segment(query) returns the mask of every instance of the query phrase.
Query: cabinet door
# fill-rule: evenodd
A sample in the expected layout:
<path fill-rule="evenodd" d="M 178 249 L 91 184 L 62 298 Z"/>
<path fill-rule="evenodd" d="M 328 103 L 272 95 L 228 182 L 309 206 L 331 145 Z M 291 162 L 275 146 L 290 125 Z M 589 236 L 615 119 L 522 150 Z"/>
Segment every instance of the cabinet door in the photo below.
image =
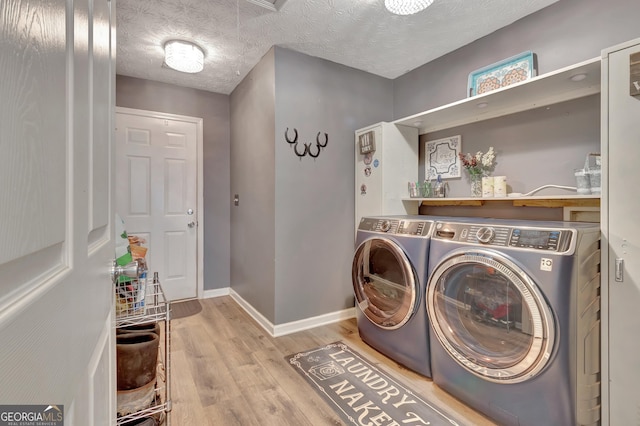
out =
<path fill-rule="evenodd" d="M 608 241 L 608 306 L 604 307 L 608 314 L 608 350 L 609 380 L 609 417 L 611 425 L 630 425 L 640 423 L 640 398 L 637 391 L 640 380 L 640 365 L 638 361 L 640 342 L 638 335 L 640 328 L 640 243 L 640 228 L 637 217 L 640 212 L 640 197 L 634 192 L 640 180 L 640 169 L 637 162 L 640 157 L 640 97 L 631 96 L 633 86 L 631 76 L 632 54 L 640 52 L 640 43 L 626 48 L 612 51 L 605 58 L 603 73 L 603 152 L 608 173 L 608 184 L 603 190 L 603 204 L 607 211 L 603 223 L 603 249 L 607 249 L 604 245 Z M 624 264 L 616 277 L 616 262 Z M 640 75 L 636 75 L 636 79 L 640 80 Z"/>

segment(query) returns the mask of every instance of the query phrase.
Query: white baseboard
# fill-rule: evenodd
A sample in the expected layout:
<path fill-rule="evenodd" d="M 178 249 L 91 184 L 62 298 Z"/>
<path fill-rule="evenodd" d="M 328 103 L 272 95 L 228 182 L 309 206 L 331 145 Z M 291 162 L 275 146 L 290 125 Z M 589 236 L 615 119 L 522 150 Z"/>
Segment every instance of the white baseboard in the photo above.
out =
<path fill-rule="evenodd" d="M 226 296 L 230 294 L 230 287 L 224 287 L 226 288 L 204 290 L 203 294 L 201 298 L 204 299 L 217 297 Z"/>
<path fill-rule="evenodd" d="M 275 326 L 273 336 L 277 337 L 329 324 L 341 321 L 347 319 L 354 318 L 356 315 L 355 307 L 329 313 L 313 317 L 295 321 Z"/>
<path fill-rule="evenodd" d="M 273 337 L 278 337 L 328 324 L 355 317 L 355 308 L 350 308 L 309 318 L 278 325 L 274 325 L 251 305 L 232 289 L 230 289 L 230 295 L 259 325 Z"/>
<path fill-rule="evenodd" d="M 272 336 L 274 336 L 274 328 L 273 324 L 250 304 L 245 300 L 236 292 L 232 288 L 229 293 L 233 299 L 237 303 L 266 331 Z"/>

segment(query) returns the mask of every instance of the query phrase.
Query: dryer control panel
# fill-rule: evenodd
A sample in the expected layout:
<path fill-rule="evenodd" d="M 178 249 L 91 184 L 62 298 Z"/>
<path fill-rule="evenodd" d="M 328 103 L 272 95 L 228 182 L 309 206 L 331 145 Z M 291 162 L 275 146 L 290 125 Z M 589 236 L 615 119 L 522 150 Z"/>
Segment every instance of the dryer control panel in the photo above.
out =
<path fill-rule="evenodd" d="M 425 221 L 408 219 L 392 218 L 386 218 L 364 217 L 359 224 L 358 230 L 375 232 L 387 234 L 393 234 L 424 237 L 429 235 L 430 227 L 432 223 L 431 221 Z"/>
<path fill-rule="evenodd" d="M 437 222 L 434 238 L 492 246 L 513 247 L 549 251 L 562 252 L 568 249 L 572 236 L 572 231 L 557 229 L 533 228 L 453 223 Z"/>

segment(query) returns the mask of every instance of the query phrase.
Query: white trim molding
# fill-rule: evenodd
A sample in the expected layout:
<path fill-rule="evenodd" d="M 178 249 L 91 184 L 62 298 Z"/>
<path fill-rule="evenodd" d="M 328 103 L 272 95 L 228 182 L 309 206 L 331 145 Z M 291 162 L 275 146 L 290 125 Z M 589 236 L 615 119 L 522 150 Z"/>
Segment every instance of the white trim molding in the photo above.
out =
<path fill-rule="evenodd" d="M 230 296 L 266 331 L 273 337 L 278 337 L 341 321 L 347 319 L 355 318 L 355 307 L 342 310 L 300 320 L 278 325 L 274 325 L 236 292 L 230 288 Z"/>
<path fill-rule="evenodd" d="M 203 291 L 201 299 L 213 298 L 218 297 L 226 296 L 230 295 L 230 287 L 225 287 L 223 288 L 215 289 L 211 289 L 205 290 Z"/>

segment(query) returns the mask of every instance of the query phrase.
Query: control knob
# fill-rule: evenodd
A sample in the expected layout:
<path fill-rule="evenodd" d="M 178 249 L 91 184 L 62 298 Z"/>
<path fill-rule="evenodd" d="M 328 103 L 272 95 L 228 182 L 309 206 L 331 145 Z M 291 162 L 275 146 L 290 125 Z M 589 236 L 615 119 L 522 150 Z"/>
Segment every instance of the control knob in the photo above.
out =
<path fill-rule="evenodd" d="M 390 230 L 391 226 L 391 222 L 388 220 L 383 220 L 380 227 L 383 232 L 386 232 Z"/>
<path fill-rule="evenodd" d="M 493 228 L 487 227 L 482 227 L 477 231 L 476 236 L 479 242 L 485 244 L 489 243 L 494 239 L 495 235 L 495 231 Z"/>

